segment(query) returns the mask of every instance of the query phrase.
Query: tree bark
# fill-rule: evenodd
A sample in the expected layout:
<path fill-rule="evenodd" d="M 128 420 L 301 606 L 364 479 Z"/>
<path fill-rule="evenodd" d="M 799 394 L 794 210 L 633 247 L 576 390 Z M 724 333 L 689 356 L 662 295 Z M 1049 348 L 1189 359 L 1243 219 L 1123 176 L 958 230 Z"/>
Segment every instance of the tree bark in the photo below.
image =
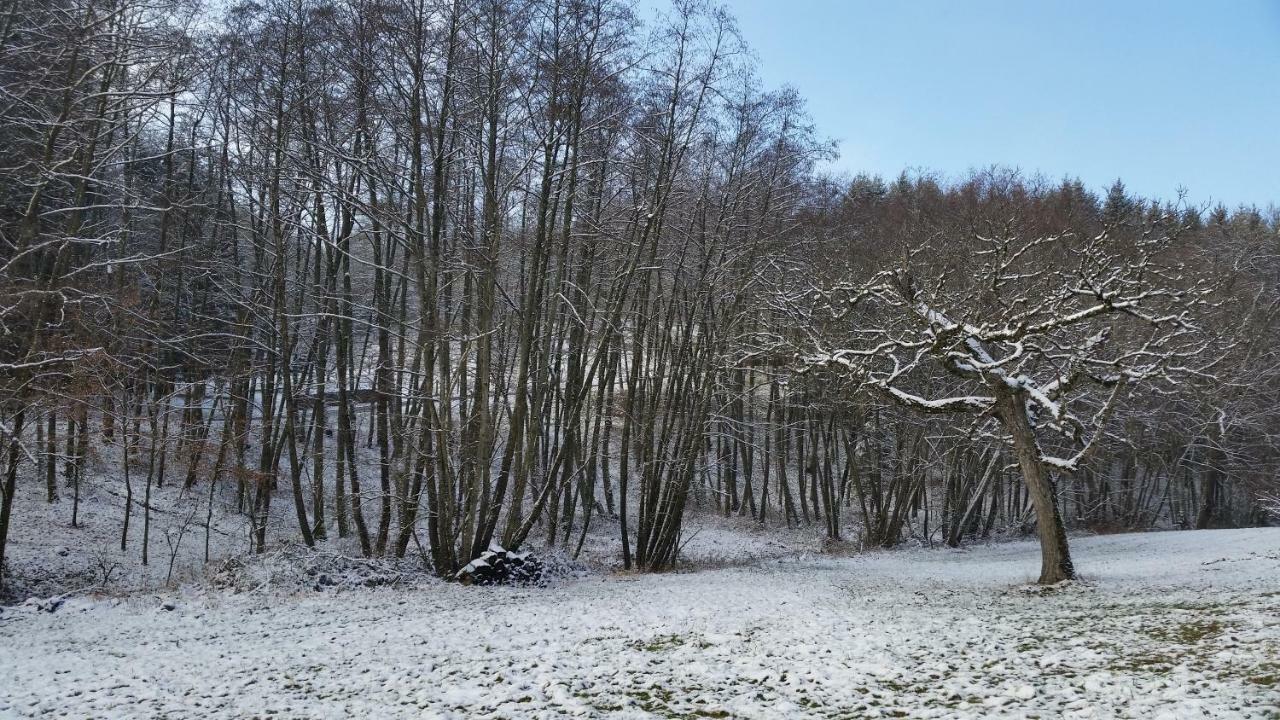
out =
<path fill-rule="evenodd" d="M 1065 531 L 1057 504 L 1052 481 L 1043 459 L 1026 411 L 1025 400 L 1022 393 L 997 389 L 999 418 L 1012 436 L 1015 453 L 1037 517 L 1037 533 L 1041 544 L 1042 568 L 1038 583 L 1051 584 L 1076 578 Z"/>
<path fill-rule="evenodd" d="M 5 552 L 7 545 L 7 537 L 16 485 L 17 468 L 20 458 L 20 439 L 23 427 L 25 415 L 25 409 L 19 409 L 15 416 L 12 432 L 12 436 L 8 454 L 8 465 L 4 480 L 3 493 L 0 497 L 0 589 L 3 589 Z"/>

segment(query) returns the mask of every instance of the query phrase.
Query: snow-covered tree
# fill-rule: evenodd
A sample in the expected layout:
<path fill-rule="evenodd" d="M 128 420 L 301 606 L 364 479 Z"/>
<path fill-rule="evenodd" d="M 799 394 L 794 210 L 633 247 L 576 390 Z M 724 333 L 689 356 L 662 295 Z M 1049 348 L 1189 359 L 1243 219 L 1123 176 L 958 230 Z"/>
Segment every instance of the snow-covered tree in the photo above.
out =
<path fill-rule="evenodd" d="M 796 356 L 800 369 L 833 368 L 898 404 L 924 413 L 953 413 L 974 415 L 972 434 L 994 434 L 1011 445 L 1035 511 L 1042 552 L 1041 584 L 1076 577 L 1056 499 L 1054 473 L 1073 473 L 1096 451 L 1119 402 L 1136 391 L 1163 391 L 1189 376 L 1204 376 L 1211 371 L 1213 341 L 1197 324 L 1198 313 L 1210 303 L 1212 288 L 1180 259 L 1179 226 L 1170 218 L 1160 218 L 1122 237 L 1108 229 L 1084 239 L 1069 232 L 1020 236 L 1016 223 L 961 238 L 944 237 L 909 250 L 901 266 L 876 273 L 867 281 L 808 288 L 788 298 L 788 307 L 802 314 L 803 344 Z"/>

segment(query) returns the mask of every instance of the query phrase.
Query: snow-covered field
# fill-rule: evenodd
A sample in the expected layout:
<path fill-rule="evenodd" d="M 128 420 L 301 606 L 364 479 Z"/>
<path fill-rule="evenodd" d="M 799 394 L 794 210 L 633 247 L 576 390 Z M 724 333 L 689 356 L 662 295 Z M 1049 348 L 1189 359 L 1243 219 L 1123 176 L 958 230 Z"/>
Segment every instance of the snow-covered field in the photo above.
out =
<path fill-rule="evenodd" d="M 871 553 L 849 558 L 769 560 L 741 567 L 661 575 L 595 575 L 539 589 L 485 588 L 440 584 L 318 593 L 196 591 L 115 599 L 74 599 L 52 614 L 27 605 L 0 613 L 0 717 L 291 717 L 295 718 L 550 717 L 1131 717 L 1280 717 L 1280 528 L 1105 536 L 1079 539 L 1074 546 L 1085 581 L 1039 592 L 1027 585 L 1037 567 L 1036 545 L 1022 541 L 962 551 L 924 550 Z"/>

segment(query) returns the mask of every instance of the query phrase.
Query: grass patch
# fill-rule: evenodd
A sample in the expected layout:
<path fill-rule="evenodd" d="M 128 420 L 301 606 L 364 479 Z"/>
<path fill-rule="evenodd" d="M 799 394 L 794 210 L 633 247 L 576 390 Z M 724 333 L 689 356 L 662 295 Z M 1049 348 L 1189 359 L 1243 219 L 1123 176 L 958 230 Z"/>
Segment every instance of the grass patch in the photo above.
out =
<path fill-rule="evenodd" d="M 671 634 L 657 637 L 647 641 L 643 641 L 637 640 L 630 644 L 633 648 L 650 652 L 659 652 L 682 646 L 686 643 L 686 638 L 677 634 Z"/>
<path fill-rule="evenodd" d="M 692 720 L 700 718 L 727 718 L 732 716 L 729 711 L 717 708 L 707 708 L 697 707 L 682 709 L 674 706 L 678 699 L 676 692 L 670 689 L 655 686 L 645 689 L 630 689 L 625 691 L 638 707 L 646 713 L 675 720 Z M 697 697 L 702 688 L 683 688 L 679 691 L 682 697 Z M 612 708 L 596 705 L 601 710 L 620 709 L 620 707 Z M 695 704 L 707 702 L 704 700 L 694 700 Z"/>
<path fill-rule="evenodd" d="M 700 649 L 712 648 L 712 644 L 700 639 L 696 640 L 692 637 L 678 634 L 669 634 L 655 637 L 649 640 L 638 640 L 630 643 L 630 647 L 640 650 L 657 653 L 690 644 Z"/>
<path fill-rule="evenodd" d="M 1246 681 L 1256 685 L 1271 688 L 1277 687 L 1280 683 L 1280 673 L 1270 673 L 1268 674 L 1254 675 L 1246 677 Z"/>
<path fill-rule="evenodd" d="M 1245 680 L 1252 684 L 1267 688 L 1276 689 L 1280 689 L 1280 663 L 1264 662 L 1251 670 L 1249 674 L 1245 676 Z"/>
<path fill-rule="evenodd" d="M 1119 658 L 1111 666 L 1113 670 L 1128 672 L 1164 672 L 1181 663 L 1181 658 L 1175 655 L 1153 652 Z"/>
<path fill-rule="evenodd" d="M 1171 628 L 1157 628 L 1149 632 L 1155 639 L 1187 645 L 1193 645 L 1222 634 L 1227 625 L 1219 620 L 1194 620 L 1183 623 Z"/>

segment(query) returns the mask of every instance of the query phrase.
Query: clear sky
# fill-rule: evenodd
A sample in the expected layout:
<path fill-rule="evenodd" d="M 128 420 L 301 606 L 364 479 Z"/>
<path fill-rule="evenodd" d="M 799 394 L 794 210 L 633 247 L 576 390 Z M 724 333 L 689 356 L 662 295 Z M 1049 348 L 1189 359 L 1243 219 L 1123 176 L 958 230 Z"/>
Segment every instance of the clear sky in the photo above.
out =
<path fill-rule="evenodd" d="M 841 158 L 834 167 L 849 172 L 867 171 L 893 177 L 906 168 L 926 168 L 954 177 L 974 168 L 998 163 L 1054 178 L 1075 175 L 1097 190 L 1120 176 L 1133 193 L 1170 199 L 1181 185 L 1194 203 L 1280 204 L 1280 0 L 724 0 L 738 18 L 743 35 L 759 56 L 766 85 L 791 84 L 804 96 L 821 133 L 840 141 Z"/>

